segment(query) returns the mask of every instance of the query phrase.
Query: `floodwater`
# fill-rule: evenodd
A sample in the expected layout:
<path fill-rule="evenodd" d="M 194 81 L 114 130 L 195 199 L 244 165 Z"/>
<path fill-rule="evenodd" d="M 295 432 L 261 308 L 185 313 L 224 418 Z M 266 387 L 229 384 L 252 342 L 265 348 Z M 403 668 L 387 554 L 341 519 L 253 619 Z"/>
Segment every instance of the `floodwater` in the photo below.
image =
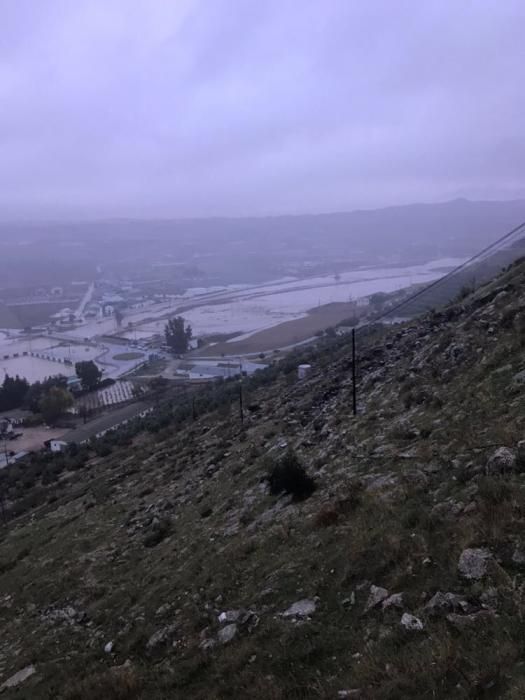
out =
<path fill-rule="evenodd" d="M 339 274 L 297 279 L 289 277 L 259 285 L 232 285 L 228 287 L 196 288 L 187 291 L 184 297 L 173 297 L 160 303 L 149 303 L 126 314 L 124 324 L 131 321 L 137 326 L 133 329 L 118 329 L 114 318 L 92 321 L 61 335 L 55 333 L 53 338 L 9 339 L 0 330 L 0 359 L 7 354 L 10 358 L 1 362 L 0 381 L 6 373 L 24 375 L 30 382 L 61 372 L 67 375 L 75 373 L 73 366 L 40 358 L 28 357 L 11 358 L 13 353 L 43 352 L 59 359 L 67 359 L 74 363 L 82 359 L 97 359 L 104 368 L 107 376 L 117 377 L 136 366 L 137 362 L 117 362 L 111 356 L 117 352 L 127 352 L 121 345 L 111 353 L 107 343 L 82 344 L 82 340 L 106 334 L 117 334 L 139 342 L 157 333 L 163 334 L 166 317 L 181 314 L 192 327 L 194 336 L 237 333 L 244 337 L 279 324 L 305 316 L 311 308 L 335 302 L 348 302 L 379 292 L 391 292 L 420 283 L 431 283 L 464 261 L 450 258 L 432 261 L 423 265 L 357 269 Z M 194 308 L 185 308 L 194 304 Z"/>
<path fill-rule="evenodd" d="M 67 376 L 71 376 L 75 374 L 73 367 L 59 362 L 55 362 L 30 356 L 24 356 L 22 357 L 6 359 L 0 359 L 0 382 L 3 382 L 5 375 L 8 374 L 12 376 L 18 375 L 25 378 L 31 383 L 59 374 Z"/>
<path fill-rule="evenodd" d="M 240 332 L 245 336 L 281 323 L 303 317 L 311 308 L 335 302 L 348 302 L 379 292 L 391 292 L 420 283 L 430 283 L 464 261 L 456 259 L 444 259 L 417 266 L 394 268 L 365 269 L 340 274 L 337 279 L 332 275 L 263 285 L 233 293 L 212 294 L 213 303 L 208 303 L 185 312 L 184 316 L 192 326 L 195 334 Z M 225 303 L 215 303 L 225 296 L 230 296 Z"/>

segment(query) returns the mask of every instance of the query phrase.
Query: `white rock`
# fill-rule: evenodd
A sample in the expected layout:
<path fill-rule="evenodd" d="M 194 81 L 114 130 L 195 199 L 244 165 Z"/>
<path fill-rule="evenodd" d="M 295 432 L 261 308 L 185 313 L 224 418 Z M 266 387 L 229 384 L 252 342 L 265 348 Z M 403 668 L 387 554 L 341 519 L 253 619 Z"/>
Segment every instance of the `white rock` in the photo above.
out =
<path fill-rule="evenodd" d="M 217 620 L 221 623 L 233 623 L 238 621 L 243 611 L 241 610 L 231 610 L 220 613 Z"/>
<path fill-rule="evenodd" d="M 104 652 L 108 654 L 112 652 L 114 647 L 114 643 L 113 641 L 109 641 L 104 647 Z"/>
<path fill-rule="evenodd" d="M 425 610 L 432 615 L 436 615 L 447 612 L 453 612 L 457 610 L 466 610 L 469 604 L 460 595 L 449 592 L 445 593 L 438 590 L 425 606 Z"/>
<path fill-rule="evenodd" d="M 499 474 L 509 472 L 514 470 L 516 466 L 516 456 L 514 452 L 507 447 L 500 447 L 492 454 L 487 462 L 486 468 L 487 474 Z"/>
<path fill-rule="evenodd" d="M 487 572 L 488 563 L 492 557 L 491 553 L 487 549 L 481 548 L 467 548 L 461 553 L 458 566 L 459 573 L 466 579 L 481 579 Z"/>
<path fill-rule="evenodd" d="M 370 593 L 365 607 L 364 612 L 367 612 L 378 605 L 389 596 L 389 592 L 384 588 L 373 585 L 370 588 Z"/>
<path fill-rule="evenodd" d="M 237 634 L 238 629 L 236 624 L 228 624 L 218 632 L 218 639 L 221 644 L 226 644 L 232 641 Z"/>
<path fill-rule="evenodd" d="M 15 687 L 25 681 L 37 671 L 34 665 L 29 665 L 19 671 L 6 680 L 0 687 L 0 692 L 6 689 Z"/>
<path fill-rule="evenodd" d="M 304 599 L 297 602 L 292 605 L 283 613 L 283 617 L 290 617 L 306 618 L 310 616 L 315 612 L 316 608 L 316 604 L 314 600 L 310 599 Z"/>
<path fill-rule="evenodd" d="M 421 631 L 425 628 L 422 622 L 419 618 L 408 613 L 403 613 L 401 620 L 401 625 L 406 629 L 410 631 Z"/>
<path fill-rule="evenodd" d="M 393 594 L 388 597 L 382 601 L 382 609 L 384 610 L 392 607 L 403 608 L 403 593 L 396 593 L 398 594 Z"/>
<path fill-rule="evenodd" d="M 147 643 L 146 646 L 149 651 L 151 651 L 163 645 L 167 644 L 174 635 L 177 629 L 176 623 L 158 630 L 152 634 Z"/>
<path fill-rule="evenodd" d="M 512 556 L 512 560 L 515 564 L 520 565 L 525 565 L 525 548 L 522 544 L 518 544 L 515 548 Z"/>

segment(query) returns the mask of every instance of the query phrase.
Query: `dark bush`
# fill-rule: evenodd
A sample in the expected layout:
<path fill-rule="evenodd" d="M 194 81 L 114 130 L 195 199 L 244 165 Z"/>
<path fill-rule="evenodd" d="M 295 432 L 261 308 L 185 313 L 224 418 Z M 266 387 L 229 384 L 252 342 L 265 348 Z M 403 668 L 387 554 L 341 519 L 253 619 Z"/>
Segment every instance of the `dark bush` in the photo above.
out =
<path fill-rule="evenodd" d="M 337 524 L 339 520 L 340 514 L 338 510 L 331 504 L 325 504 L 315 516 L 315 525 L 318 527 L 328 527 Z"/>
<path fill-rule="evenodd" d="M 99 457 L 104 457 L 108 456 L 112 453 L 112 449 L 111 444 L 98 440 L 94 445 L 95 454 Z"/>
<path fill-rule="evenodd" d="M 274 495 L 282 493 L 292 494 L 295 500 L 300 500 L 305 499 L 311 495 L 315 489 L 315 482 L 306 472 L 303 466 L 294 452 L 289 450 L 282 459 L 271 468 L 268 479 L 270 487 L 270 492 Z"/>

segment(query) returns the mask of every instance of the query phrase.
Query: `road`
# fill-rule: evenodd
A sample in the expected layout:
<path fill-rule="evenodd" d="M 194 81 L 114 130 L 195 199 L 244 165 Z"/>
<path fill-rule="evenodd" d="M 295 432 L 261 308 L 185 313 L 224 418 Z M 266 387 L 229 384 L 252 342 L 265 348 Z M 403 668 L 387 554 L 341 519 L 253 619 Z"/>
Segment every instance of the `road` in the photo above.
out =
<path fill-rule="evenodd" d="M 89 286 L 80 303 L 75 313 L 76 317 L 82 317 L 84 313 L 85 308 L 92 298 L 94 291 L 95 285 L 93 281 Z"/>

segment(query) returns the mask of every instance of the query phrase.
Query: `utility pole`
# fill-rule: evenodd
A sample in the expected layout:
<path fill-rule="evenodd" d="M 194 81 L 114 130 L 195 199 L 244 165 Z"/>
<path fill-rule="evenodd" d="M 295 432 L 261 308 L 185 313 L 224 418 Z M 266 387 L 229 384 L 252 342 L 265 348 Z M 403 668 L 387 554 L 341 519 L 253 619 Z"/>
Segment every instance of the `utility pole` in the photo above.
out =
<path fill-rule="evenodd" d="M 0 483 L 0 517 L 4 525 L 7 526 L 7 518 L 5 510 L 5 498 L 4 485 Z M 7 439 L 4 435 L 4 449 L 6 464 L 6 469 L 9 464 L 9 458 L 7 448 Z"/>
<path fill-rule="evenodd" d="M 242 378 L 239 384 L 239 396 L 240 414 L 241 426 L 242 426 L 244 422 L 243 409 L 243 397 L 242 382 Z"/>
<path fill-rule="evenodd" d="M 0 484 L 0 517 L 4 525 L 7 526 L 7 517 L 5 509 L 5 499 L 4 486 Z"/>
<path fill-rule="evenodd" d="M 9 464 L 9 457 L 7 447 L 7 438 L 5 434 L 4 435 L 3 439 L 4 445 L 4 453 L 6 465 L 6 468 Z"/>
<path fill-rule="evenodd" d="M 241 425 L 242 427 L 244 422 L 243 407 L 243 397 L 242 378 L 243 380 L 242 371 L 242 361 L 240 357 L 239 360 L 240 371 L 239 390 L 239 397 L 240 415 Z"/>
<path fill-rule="evenodd" d="M 355 332 L 355 328 L 352 328 L 352 378 L 353 400 L 353 415 L 356 416 L 357 414 L 357 398 L 356 375 L 356 351 Z"/>

